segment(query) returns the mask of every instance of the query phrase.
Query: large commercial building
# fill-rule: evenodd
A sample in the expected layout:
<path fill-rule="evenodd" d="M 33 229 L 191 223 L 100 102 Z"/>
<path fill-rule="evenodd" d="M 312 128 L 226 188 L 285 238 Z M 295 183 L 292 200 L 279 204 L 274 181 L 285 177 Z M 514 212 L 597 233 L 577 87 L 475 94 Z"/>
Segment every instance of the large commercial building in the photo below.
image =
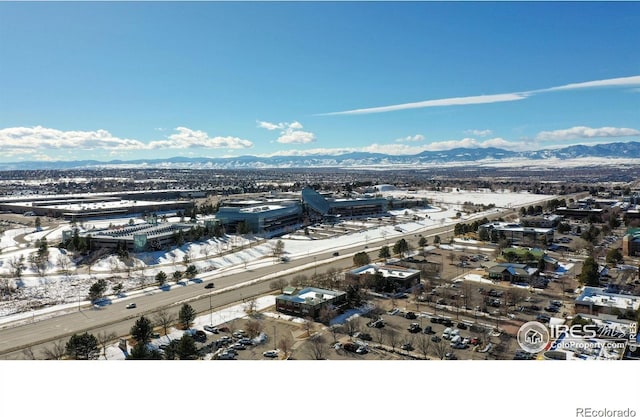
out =
<path fill-rule="evenodd" d="M 640 297 L 631 295 L 611 293 L 606 292 L 601 288 L 587 286 L 579 296 L 574 300 L 575 310 L 576 314 L 583 313 L 598 316 L 603 314 L 616 316 L 628 314 L 634 316 L 640 307 Z"/>
<path fill-rule="evenodd" d="M 0 199 L 0 210 L 30 215 L 61 217 L 71 220 L 82 220 L 90 218 L 175 211 L 183 211 L 193 208 L 194 202 L 185 199 L 192 198 L 196 194 L 187 190 L 169 190 L 169 191 L 94 193 L 81 194 L 5 197 Z"/>
<path fill-rule="evenodd" d="M 137 225 L 118 227 L 103 230 L 93 231 L 83 234 L 92 236 L 90 240 L 92 249 L 97 249 L 104 248 L 114 250 L 119 247 L 134 252 L 139 252 L 149 250 L 158 250 L 176 244 L 176 238 L 181 232 L 184 233 L 196 226 L 192 224 L 172 223 L 150 224 L 146 223 Z M 72 238 L 73 230 L 63 231 L 62 239 L 63 243 Z"/>
<path fill-rule="evenodd" d="M 280 201 L 241 201 L 225 203 L 214 216 L 225 228 L 227 232 L 233 233 L 237 231 L 240 224 L 244 223 L 249 231 L 255 234 L 260 234 L 266 237 L 271 237 L 281 235 L 293 231 L 301 225 L 302 219 L 302 207 L 298 201 L 282 200 Z"/>
<path fill-rule="evenodd" d="M 622 240 L 622 252 L 624 256 L 640 256 L 640 228 L 630 228 L 625 235 Z"/>
<path fill-rule="evenodd" d="M 307 187 L 302 190 L 302 199 L 304 204 L 309 208 L 310 212 L 314 213 L 325 218 L 332 218 L 344 217 L 349 218 L 365 216 L 379 215 L 384 213 L 388 205 L 388 199 L 376 197 L 346 198 L 335 198 L 321 194 L 311 188 Z"/>
<path fill-rule="evenodd" d="M 491 222 L 479 226 L 479 230 L 485 228 L 494 241 L 494 235 L 496 240 L 507 239 L 511 244 L 518 245 L 532 246 L 534 247 L 542 245 L 546 246 L 553 242 L 554 236 L 554 229 L 548 228 L 524 227 L 518 224 L 501 222 Z"/>

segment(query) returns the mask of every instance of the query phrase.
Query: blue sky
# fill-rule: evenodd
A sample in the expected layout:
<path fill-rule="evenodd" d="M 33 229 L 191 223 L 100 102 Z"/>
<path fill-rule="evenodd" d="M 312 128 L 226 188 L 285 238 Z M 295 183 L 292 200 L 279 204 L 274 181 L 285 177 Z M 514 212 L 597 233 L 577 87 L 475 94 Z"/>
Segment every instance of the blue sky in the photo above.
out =
<path fill-rule="evenodd" d="M 130 159 L 181 156 L 220 156 L 332 153 L 362 151 L 407 154 L 458 147 L 497 147 L 526 150 L 569 145 L 640 140 L 640 2 L 603 3 L 367 2 L 264 2 L 0 3 L 0 162 L 26 160 Z"/>

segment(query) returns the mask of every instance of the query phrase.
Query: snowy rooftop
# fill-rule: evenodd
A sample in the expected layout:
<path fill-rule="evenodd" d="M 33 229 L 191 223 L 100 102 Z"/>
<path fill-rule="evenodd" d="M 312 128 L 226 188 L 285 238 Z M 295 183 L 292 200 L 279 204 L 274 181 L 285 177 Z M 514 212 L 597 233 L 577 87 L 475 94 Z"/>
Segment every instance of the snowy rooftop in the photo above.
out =
<path fill-rule="evenodd" d="M 585 287 L 584 291 L 576 299 L 577 302 L 589 302 L 596 305 L 613 307 L 621 309 L 630 309 L 637 310 L 640 306 L 640 297 L 630 295 L 606 293 L 603 289 L 592 287 Z"/>

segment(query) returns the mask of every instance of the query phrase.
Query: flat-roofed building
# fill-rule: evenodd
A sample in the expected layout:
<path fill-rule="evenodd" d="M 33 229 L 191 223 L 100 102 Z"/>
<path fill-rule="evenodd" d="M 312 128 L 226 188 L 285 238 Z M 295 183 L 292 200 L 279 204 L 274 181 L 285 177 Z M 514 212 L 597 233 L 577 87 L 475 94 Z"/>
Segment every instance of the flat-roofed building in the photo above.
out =
<path fill-rule="evenodd" d="M 392 264 L 376 265 L 378 264 L 370 264 L 350 270 L 345 274 L 347 279 L 354 277 L 360 279 L 364 278 L 367 274 L 372 275 L 378 274 L 394 283 L 397 290 L 402 291 L 412 288 L 420 283 L 420 271 L 416 269 L 408 268 Z"/>
<path fill-rule="evenodd" d="M 547 228 L 525 227 L 519 224 L 502 222 L 492 222 L 483 224 L 479 226 L 479 231 L 484 228 L 493 241 L 497 241 L 503 239 L 507 239 L 511 244 L 518 245 L 524 245 L 536 247 L 542 245 L 546 246 L 553 242 L 554 236 L 554 228 Z"/>
<path fill-rule="evenodd" d="M 346 292 L 311 287 L 307 287 L 288 294 L 282 294 L 276 297 L 276 310 L 282 313 L 302 317 L 311 317 L 314 319 L 318 319 L 322 308 L 338 308 L 346 303 Z"/>
<path fill-rule="evenodd" d="M 640 307 L 640 297 L 626 294 L 609 293 L 601 288 L 587 286 L 578 297 L 574 300 L 575 310 L 577 314 L 581 313 L 599 316 L 604 314 L 617 316 L 624 315 L 634 315 Z"/>

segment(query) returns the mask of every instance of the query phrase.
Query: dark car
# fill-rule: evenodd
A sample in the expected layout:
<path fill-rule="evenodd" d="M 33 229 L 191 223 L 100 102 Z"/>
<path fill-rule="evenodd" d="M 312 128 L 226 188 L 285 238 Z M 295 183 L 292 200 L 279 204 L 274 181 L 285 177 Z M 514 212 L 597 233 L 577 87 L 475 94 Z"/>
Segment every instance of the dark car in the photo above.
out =
<path fill-rule="evenodd" d="M 446 327 L 451 327 L 453 326 L 453 322 L 449 319 L 443 319 L 440 323 Z"/>
<path fill-rule="evenodd" d="M 468 326 L 464 323 L 463 322 L 459 322 L 456 326 L 457 328 L 465 330 Z"/>
<path fill-rule="evenodd" d="M 339 256 L 339 252 L 335 252 L 334 251 L 333 256 Z"/>
<path fill-rule="evenodd" d="M 433 323 L 442 323 L 442 320 L 444 320 L 440 317 L 431 317 L 430 322 Z"/>
<path fill-rule="evenodd" d="M 366 333 L 360 333 L 358 336 L 359 339 L 367 341 L 372 341 L 372 336 L 370 334 Z"/>
<path fill-rule="evenodd" d="M 543 314 L 539 314 L 536 316 L 536 320 L 542 323 L 549 323 L 550 321 L 550 317 L 547 315 Z"/>
<path fill-rule="evenodd" d="M 401 346 L 401 349 L 408 351 L 413 351 L 414 349 L 411 343 L 406 343 Z"/>
<path fill-rule="evenodd" d="M 214 288 L 214 283 L 209 283 L 207 284 L 206 284 L 204 288 L 206 289 L 210 289 Z"/>
<path fill-rule="evenodd" d="M 424 330 L 423 328 L 423 333 L 426 334 L 431 334 L 435 332 L 432 330 L 432 326 L 425 326 Z"/>
<path fill-rule="evenodd" d="M 431 339 L 432 342 L 437 343 L 441 341 L 441 338 L 437 336 L 433 336 Z"/>
<path fill-rule="evenodd" d="M 405 318 L 409 319 L 413 319 L 412 320 L 417 318 L 417 315 L 414 313 L 409 311 L 405 314 Z"/>
<path fill-rule="evenodd" d="M 412 324 L 408 327 L 408 331 L 411 333 L 417 333 L 421 331 L 422 330 L 418 323 L 410 323 Z"/>

